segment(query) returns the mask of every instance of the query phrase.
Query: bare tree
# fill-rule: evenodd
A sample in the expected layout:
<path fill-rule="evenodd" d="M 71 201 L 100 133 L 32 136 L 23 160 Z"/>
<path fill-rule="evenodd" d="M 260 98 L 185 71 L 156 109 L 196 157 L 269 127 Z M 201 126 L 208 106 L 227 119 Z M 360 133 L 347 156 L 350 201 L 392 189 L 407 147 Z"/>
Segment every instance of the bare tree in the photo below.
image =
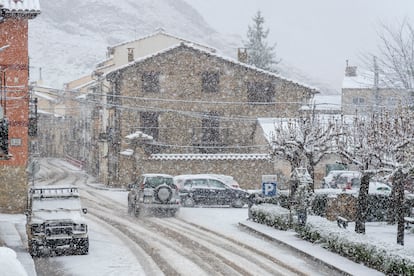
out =
<path fill-rule="evenodd" d="M 389 88 L 402 89 L 413 91 L 414 87 L 414 28 L 407 20 L 403 20 L 398 26 L 393 26 L 384 24 L 380 24 L 379 37 L 380 42 L 378 46 L 378 53 L 376 58 L 372 60 L 372 55 L 365 55 L 363 58 L 365 63 L 372 72 L 376 73 L 375 77 L 380 78 L 373 81 L 378 81 L 380 86 Z"/>
<path fill-rule="evenodd" d="M 314 181 L 314 174 L 315 167 L 322 159 L 326 155 L 334 152 L 333 145 L 333 141 L 338 134 L 337 127 L 339 125 L 338 118 L 331 117 L 327 118 L 313 112 L 304 114 L 297 118 L 283 119 L 276 123 L 273 135 L 271 141 L 271 146 L 272 156 L 290 162 L 292 172 L 296 168 L 307 166 L 306 167 L 313 181 Z M 314 182 L 312 182 L 312 189 L 314 189 Z"/>

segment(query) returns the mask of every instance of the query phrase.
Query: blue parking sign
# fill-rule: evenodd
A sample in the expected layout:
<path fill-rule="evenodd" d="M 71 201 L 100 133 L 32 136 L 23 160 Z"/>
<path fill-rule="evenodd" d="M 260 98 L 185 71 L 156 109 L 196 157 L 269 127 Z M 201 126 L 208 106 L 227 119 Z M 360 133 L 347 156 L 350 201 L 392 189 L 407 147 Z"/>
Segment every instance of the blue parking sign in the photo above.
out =
<path fill-rule="evenodd" d="M 263 182 L 262 185 L 262 193 L 264 197 L 273 197 L 277 195 L 277 183 L 275 182 Z"/>

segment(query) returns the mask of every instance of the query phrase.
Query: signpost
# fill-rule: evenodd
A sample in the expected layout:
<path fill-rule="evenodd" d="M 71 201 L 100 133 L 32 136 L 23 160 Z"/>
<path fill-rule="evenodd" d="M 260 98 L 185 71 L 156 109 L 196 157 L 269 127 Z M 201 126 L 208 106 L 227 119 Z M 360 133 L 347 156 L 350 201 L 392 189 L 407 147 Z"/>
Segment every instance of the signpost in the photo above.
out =
<path fill-rule="evenodd" d="M 273 197 L 277 196 L 277 175 L 262 175 L 262 195 L 265 197 Z"/>
<path fill-rule="evenodd" d="M 32 184 L 34 187 L 34 183 L 35 175 L 40 169 L 40 165 L 38 161 L 36 160 L 32 160 L 28 165 L 27 169 L 26 171 L 31 175 L 32 179 Z"/>

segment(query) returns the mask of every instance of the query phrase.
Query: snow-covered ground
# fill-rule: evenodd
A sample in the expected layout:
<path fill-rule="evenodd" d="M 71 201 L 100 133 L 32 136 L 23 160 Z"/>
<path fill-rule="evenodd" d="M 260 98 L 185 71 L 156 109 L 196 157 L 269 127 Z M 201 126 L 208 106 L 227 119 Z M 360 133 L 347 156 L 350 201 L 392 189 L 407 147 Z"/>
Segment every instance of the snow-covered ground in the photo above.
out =
<path fill-rule="evenodd" d="M 2 275 L 6 275 L 23 276 L 27 275 L 26 271 L 21 263 L 17 258 L 17 255 L 15 251 L 9 248 L 5 247 L 0 247 L 0 266 L 1 270 L 0 274 Z"/>
<path fill-rule="evenodd" d="M 301 240 L 295 236 L 294 232 L 286 231 L 281 231 L 265 226 L 247 220 L 247 208 L 181 208 L 177 216 L 178 219 L 188 222 L 197 227 L 206 229 L 230 238 L 237 242 L 241 242 L 271 256 L 275 256 L 283 262 L 291 266 L 303 268 L 310 275 L 330 275 L 328 271 L 315 273 L 313 269 L 301 255 L 293 253 L 288 254 L 281 244 L 253 234 L 239 225 L 241 223 L 247 225 L 268 236 L 297 248 L 308 254 L 328 262 L 334 262 L 336 266 L 355 272 L 354 275 L 381 275 L 381 273 L 372 270 L 324 250 L 319 246 Z M 60 256 L 49 258 L 48 262 L 59 268 L 58 275 L 162 275 L 161 271 L 157 270 L 151 260 L 141 261 L 146 252 L 139 252 L 137 248 L 125 245 L 125 238 L 120 231 L 105 224 L 92 214 L 86 214 L 89 227 L 90 243 L 90 253 L 85 256 Z M 35 275 L 32 261 L 26 250 L 26 241 L 24 237 L 24 229 L 25 219 L 24 215 L 10 215 L 0 214 L 0 246 L 2 240 L 7 247 L 11 247 L 17 254 L 17 259 L 21 261 L 28 275 Z M 396 247 L 396 237 L 397 227 L 388 225 L 384 223 L 366 223 L 366 238 Z M 124 208 L 126 214 L 127 192 L 120 189 L 108 189 L 88 176 L 88 188 L 92 189 L 97 195 L 108 198 L 119 204 L 120 208 Z M 414 233 L 406 229 L 404 249 L 408 252 L 414 252 Z M 57 167 L 64 167 L 74 172 L 82 174 L 81 170 L 63 161 L 56 161 Z M 55 170 L 50 168 L 42 170 L 39 174 L 44 178 Z M 125 226 L 132 231 L 139 220 L 134 220 Z M 10 259 L 10 263 L 15 262 L 14 255 L 9 253 L 2 253 Z M 343 230 L 353 234 L 353 227 L 352 222 L 347 229 Z M 168 218 L 162 218 L 166 224 L 176 223 Z M 37 275 L 49 275 L 40 273 Z"/>

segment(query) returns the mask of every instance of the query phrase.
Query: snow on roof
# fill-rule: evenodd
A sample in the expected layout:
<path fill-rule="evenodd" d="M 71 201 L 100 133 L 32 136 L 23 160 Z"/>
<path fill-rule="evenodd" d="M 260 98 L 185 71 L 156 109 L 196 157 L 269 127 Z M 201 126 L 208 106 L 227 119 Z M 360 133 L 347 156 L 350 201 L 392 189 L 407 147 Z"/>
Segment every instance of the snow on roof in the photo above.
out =
<path fill-rule="evenodd" d="M 80 200 L 79 197 L 70 197 L 66 198 L 58 197 L 35 197 L 32 202 L 32 210 L 34 219 L 45 220 L 57 220 L 55 219 L 63 220 L 67 219 L 76 222 L 83 222 L 84 218 L 82 217 Z"/>
<path fill-rule="evenodd" d="M 137 131 L 133 133 L 126 136 L 125 138 L 128 139 L 132 140 L 135 139 L 139 138 L 149 140 L 153 140 L 153 137 L 149 135 L 144 133 L 141 131 Z"/>
<path fill-rule="evenodd" d="M 79 99 L 84 100 L 88 97 L 87 96 L 86 94 L 83 94 L 76 97 L 76 99 Z"/>
<path fill-rule="evenodd" d="M 278 126 L 286 126 L 290 123 L 295 123 L 295 118 L 258 118 L 258 121 L 263 130 L 265 137 L 269 143 L 274 135 L 275 127 Z M 326 124 L 326 125 L 330 122 L 339 121 L 344 120 L 345 123 L 352 123 L 354 119 L 353 115 L 330 114 L 317 114 L 317 117 L 321 124 Z"/>
<path fill-rule="evenodd" d="M 122 151 L 121 150 L 120 154 L 126 156 L 132 156 L 134 152 L 134 150 L 130 149 L 126 149 Z"/>
<path fill-rule="evenodd" d="M 45 93 L 36 91 L 34 91 L 34 95 L 47 100 L 54 102 L 56 102 L 56 98 L 54 98 L 50 96 Z"/>
<path fill-rule="evenodd" d="M 63 118 L 64 116 L 60 114 L 57 114 L 49 112 L 39 109 L 37 111 L 38 114 L 49 115 L 59 118 Z"/>
<path fill-rule="evenodd" d="M 372 73 L 367 71 L 365 72 L 359 72 L 354 76 L 345 76 L 343 80 L 342 88 L 351 88 L 355 89 L 372 88 L 374 84 L 374 77 Z"/>
<path fill-rule="evenodd" d="M 182 42 L 154 53 L 140 58 L 105 73 L 104 76 L 110 78 L 116 74 L 117 72 L 121 72 L 135 64 L 137 64 L 160 55 L 164 54 L 179 48 L 185 48 L 204 53 L 209 55 L 231 63 L 240 66 L 256 71 L 260 73 L 279 78 L 296 84 L 307 88 L 312 90 L 314 93 L 318 93 L 318 88 L 305 84 L 296 80 L 291 79 L 284 77 L 279 74 L 261 69 L 254 66 L 243 63 L 228 57 L 223 56 L 216 53 L 213 53 L 200 48 L 193 44 L 185 43 Z"/>
<path fill-rule="evenodd" d="M 34 15 L 40 14 L 40 5 L 39 0 L 0 0 L 0 9 L 4 11 L 6 14 L 15 13 L 32 14 L 36 14 Z"/>
<path fill-rule="evenodd" d="M 271 155 L 267 154 L 152 154 L 150 159 L 155 160 L 269 160 Z"/>
<path fill-rule="evenodd" d="M 302 107 L 302 110 L 307 110 L 312 109 L 314 105 L 316 110 L 337 110 L 337 111 L 341 110 L 341 96 L 340 94 L 336 95 L 326 95 L 316 94 L 314 97 L 312 102 L 308 105 Z"/>
<path fill-rule="evenodd" d="M 165 31 L 164 29 L 160 28 L 153 33 L 139 38 L 131 41 L 122 42 L 118 44 L 108 47 L 108 50 L 132 43 L 135 42 L 136 42 L 150 38 L 160 34 L 166 36 L 174 38 L 182 41 L 185 43 L 194 44 L 200 46 L 198 47 L 203 47 L 208 49 L 212 52 L 216 52 L 217 51 L 215 48 L 201 44 L 201 43 L 194 42 L 187 39 L 182 38 L 175 35 L 170 34 Z"/>
<path fill-rule="evenodd" d="M 370 89 L 374 87 L 375 81 L 374 72 L 368 70 L 362 69 L 358 69 L 355 65 L 354 70 L 352 75 L 345 75 L 343 80 L 342 87 L 342 88 L 349 89 Z M 386 83 L 386 79 L 383 74 L 379 74 L 378 79 L 378 87 L 381 88 L 388 88 L 387 84 Z M 397 84 L 392 84 L 395 85 Z"/>

